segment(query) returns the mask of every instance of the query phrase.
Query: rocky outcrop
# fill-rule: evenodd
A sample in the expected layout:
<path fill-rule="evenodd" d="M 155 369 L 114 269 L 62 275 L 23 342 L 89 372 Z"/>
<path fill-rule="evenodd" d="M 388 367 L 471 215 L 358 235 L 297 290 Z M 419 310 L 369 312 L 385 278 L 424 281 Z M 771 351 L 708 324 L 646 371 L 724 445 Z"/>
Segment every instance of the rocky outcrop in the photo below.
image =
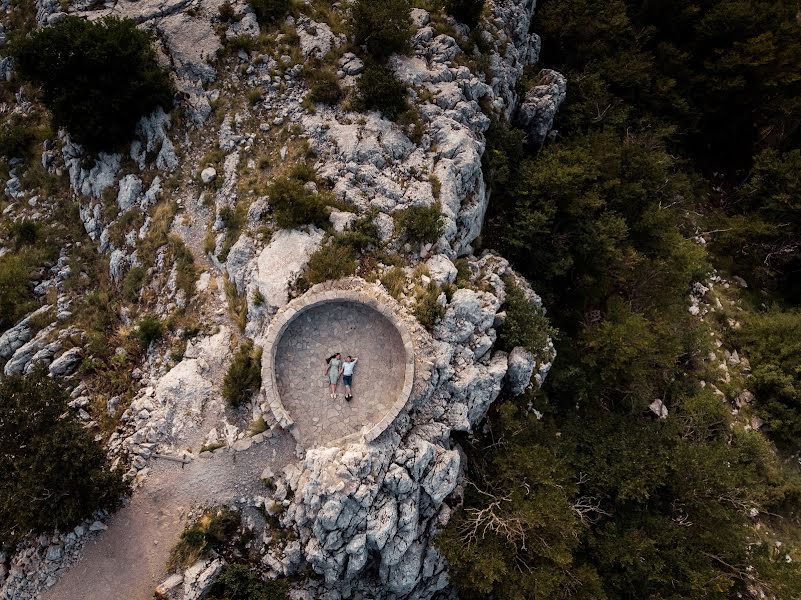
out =
<path fill-rule="evenodd" d="M 529 142 L 535 145 L 542 145 L 552 128 L 556 114 L 567 94 L 567 82 L 563 75 L 550 69 L 543 69 L 540 73 L 540 82 L 528 90 L 523 101 L 520 105 L 517 118 L 522 128 L 526 131 Z"/>
<path fill-rule="evenodd" d="M 551 345 L 542 349 L 539 358 L 519 347 L 510 354 L 491 350 L 496 337 L 495 326 L 505 298 L 504 278 L 512 275 L 507 261 L 489 253 L 480 259 L 468 258 L 469 277 L 446 304 L 445 316 L 430 334 L 413 326 L 417 357 L 427 357 L 417 365 L 415 386 L 407 406 L 382 435 L 372 442 L 308 450 L 301 465 L 290 465 L 277 480 L 276 490 L 265 503 L 283 503 L 287 508 L 280 517 L 283 525 L 297 532 L 300 547 L 270 543 L 263 562 L 277 574 L 293 574 L 307 564 L 323 577 L 323 589 L 349 597 L 357 595 L 386 598 L 429 598 L 447 585 L 446 565 L 430 541 L 434 529 L 447 523 L 451 511 L 445 500 L 455 491 L 461 474 L 461 456 L 449 437 L 452 431 L 467 431 L 480 421 L 505 384 L 516 393 L 528 386 L 534 373 L 544 377 L 554 353 Z M 534 302 L 540 302 L 532 291 L 527 290 Z"/>

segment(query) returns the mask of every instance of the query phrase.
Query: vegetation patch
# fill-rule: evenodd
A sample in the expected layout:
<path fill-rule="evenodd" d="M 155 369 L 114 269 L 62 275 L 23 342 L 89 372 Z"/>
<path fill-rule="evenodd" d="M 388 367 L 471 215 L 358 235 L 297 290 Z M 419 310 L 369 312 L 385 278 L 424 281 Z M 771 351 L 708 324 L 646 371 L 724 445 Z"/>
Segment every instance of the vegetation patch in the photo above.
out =
<path fill-rule="evenodd" d="M 412 26 L 410 14 L 411 7 L 408 0 L 356 0 L 352 6 L 350 24 L 351 34 L 356 45 L 365 47 L 370 55 L 379 60 L 384 60 L 394 53 L 406 53 L 410 47 L 410 38 L 412 34 Z"/>
<path fill-rule="evenodd" d="M 219 549 L 238 531 L 240 524 L 240 514 L 227 508 L 218 508 L 207 511 L 191 525 L 183 531 L 179 541 L 172 550 L 168 567 L 171 570 L 190 566 L 210 553 Z"/>
<path fill-rule="evenodd" d="M 289 582 L 283 578 L 263 580 L 245 564 L 235 563 L 225 566 L 210 590 L 209 600 L 289 600 Z"/>
<path fill-rule="evenodd" d="M 55 529 L 67 532 L 98 509 L 112 510 L 117 507 L 121 496 L 126 490 L 119 472 L 109 470 L 103 449 L 92 439 L 92 434 L 70 417 L 67 405 L 68 395 L 53 378 L 48 377 L 46 370 L 40 367 L 25 376 L 8 376 L 0 379 L 0 467 L 5 475 L 0 482 L 0 546 L 11 546 L 29 533 L 48 533 Z"/>
<path fill-rule="evenodd" d="M 430 206 L 412 206 L 394 213 L 395 218 L 399 231 L 408 241 L 420 244 L 427 243 L 434 243 L 440 237 L 444 225 L 439 204 L 434 204 Z"/>
<path fill-rule="evenodd" d="M 41 86 L 43 102 L 51 112 L 54 128 L 65 127 L 75 140 L 93 150 L 112 150 L 132 138 L 136 121 L 159 106 L 167 110 L 171 108 L 174 89 L 167 71 L 158 64 L 151 34 L 137 28 L 133 20 L 108 17 L 94 22 L 75 16 L 68 16 L 53 26 L 41 29 L 15 41 L 12 48 L 16 72 L 24 79 Z"/>
<path fill-rule="evenodd" d="M 249 340 L 245 340 L 239 347 L 232 360 L 223 382 L 222 395 L 232 406 L 239 406 L 248 402 L 261 387 L 261 363 L 262 349 L 254 344 Z"/>

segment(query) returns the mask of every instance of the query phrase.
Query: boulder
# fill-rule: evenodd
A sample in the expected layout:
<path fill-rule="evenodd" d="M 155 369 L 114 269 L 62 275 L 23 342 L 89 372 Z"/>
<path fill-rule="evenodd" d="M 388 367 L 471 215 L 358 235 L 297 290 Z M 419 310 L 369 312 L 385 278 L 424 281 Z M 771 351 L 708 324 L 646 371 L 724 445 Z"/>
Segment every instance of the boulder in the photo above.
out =
<path fill-rule="evenodd" d="M 223 560 L 218 558 L 212 559 L 204 559 L 199 561 L 187 568 L 183 576 L 183 600 L 199 600 L 203 598 L 224 566 Z"/>
<path fill-rule="evenodd" d="M 440 254 L 431 257 L 425 263 L 428 269 L 432 279 L 440 285 L 444 285 L 452 283 L 456 280 L 457 274 L 457 269 L 447 256 Z"/>
<path fill-rule="evenodd" d="M 515 395 L 520 394 L 530 385 L 532 376 L 536 365 L 536 361 L 531 352 L 522 347 L 515 347 L 510 353 L 508 357 L 508 367 L 506 377 L 506 384 L 510 392 Z"/>
<path fill-rule="evenodd" d="M 529 90 L 519 108 L 518 121 L 527 134 L 528 139 L 532 144 L 541 145 L 553 127 L 553 123 L 558 110 L 566 96 L 567 84 L 565 77 L 558 72 L 548 69 L 543 69 L 540 73 L 540 82 Z"/>
<path fill-rule="evenodd" d="M 79 347 L 75 347 L 68 350 L 62 354 L 51 363 L 49 369 L 50 376 L 55 376 L 62 377 L 71 374 L 77 367 L 80 364 L 82 356 L 82 349 Z"/>
<path fill-rule="evenodd" d="M 273 235 L 269 245 L 262 251 L 257 260 L 257 270 L 252 284 L 262 293 L 265 303 L 271 307 L 281 307 L 289 301 L 289 287 L 303 271 L 311 255 L 320 245 L 324 236 L 324 232 L 314 227 L 310 227 L 305 230 L 280 230 Z"/>
<path fill-rule="evenodd" d="M 208 184 L 214 180 L 217 175 L 217 170 L 213 167 L 209 166 L 202 170 L 200 175 L 201 179 L 204 184 Z"/>

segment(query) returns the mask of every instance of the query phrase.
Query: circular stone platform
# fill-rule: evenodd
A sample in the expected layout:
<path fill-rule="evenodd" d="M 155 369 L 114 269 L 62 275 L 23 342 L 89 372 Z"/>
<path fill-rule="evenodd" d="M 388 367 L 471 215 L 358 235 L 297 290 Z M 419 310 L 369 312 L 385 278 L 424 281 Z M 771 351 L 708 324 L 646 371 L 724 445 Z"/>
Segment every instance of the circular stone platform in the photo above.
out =
<path fill-rule="evenodd" d="M 378 301 L 374 295 L 352 290 L 337 290 L 317 291 L 313 289 L 277 313 L 268 330 L 267 344 L 272 346 L 265 354 L 263 379 L 267 398 L 278 422 L 291 430 L 301 445 L 308 447 L 360 439 L 371 441 L 387 427 L 405 404 L 411 391 L 414 374 L 414 355 L 411 339 L 393 308 Z M 350 354 L 359 358 L 353 379 L 353 401 L 344 400 L 344 385 L 340 378 L 337 399 L 330 398 L 327 376 L 323 375 L 326 357 L 341 351 L 344 360 Z"/>

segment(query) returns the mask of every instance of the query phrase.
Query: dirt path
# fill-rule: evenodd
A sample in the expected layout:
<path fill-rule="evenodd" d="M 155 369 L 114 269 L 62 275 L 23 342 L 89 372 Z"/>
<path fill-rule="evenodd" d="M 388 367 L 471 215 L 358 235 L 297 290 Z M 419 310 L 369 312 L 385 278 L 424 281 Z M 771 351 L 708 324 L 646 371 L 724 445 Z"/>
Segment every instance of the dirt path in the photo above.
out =
<path fill-rule="evenodd" d="M 182 469 L 180 464 L 159 460 L 153 463 L 153 471 L 143 487 L 135 492 L 130 503 L 114 515 L 108 524 L 108 529 L 98 535 L 85 546 L 78 561 L 63 575 L 51 589 L 42 594 L 42 600 L 152 600 L 154 588 L 163 580 L 169 554 L 185 525 L 185 516 L 191 507 L 225 503 L 242 496 L 258 492 L 261 488 L 260 474 L 266 465 L 277 471 L 294 458 L 294 439 L 280 430 L 276 430 L 273 437 L 242 452 L 216 454 L 208 458 L 197 458 Z"/>

